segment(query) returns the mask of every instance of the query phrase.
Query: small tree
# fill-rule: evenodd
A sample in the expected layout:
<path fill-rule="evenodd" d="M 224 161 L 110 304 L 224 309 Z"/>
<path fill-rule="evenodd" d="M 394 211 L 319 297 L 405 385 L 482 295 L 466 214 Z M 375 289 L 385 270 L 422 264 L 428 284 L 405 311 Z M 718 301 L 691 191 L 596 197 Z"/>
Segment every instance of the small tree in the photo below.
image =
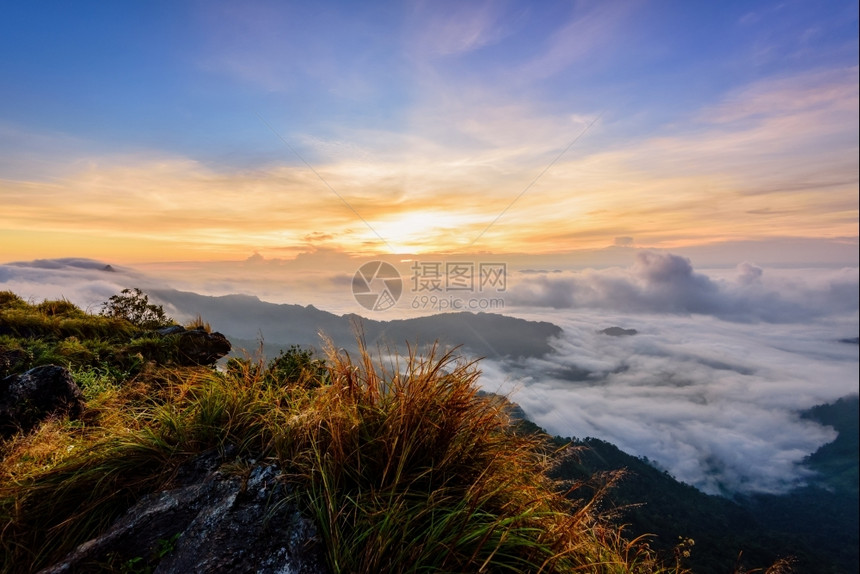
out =
<path fill-rule="evenodd" d="M 108 317 L 124 319 L 139 327 L 147 329 L 155 329 L 173 324 L 174 320 L 166 315 L 162 306 L 149 303 L 148 296 L 136 287 L 131 289 L 125 288 L 117 295 L 111 296 L 107 302 L 103 303 L 100 315 Z"/>
<path fill-rule="evenodd" d="M 327 372 L 326 366 L 324 361 L 315 357 L 313 350 L 303 348 L 298 345 L 291 345 L 289 349 L 281 351 L 279 355 L 267 364 L 266 379 L 271 383 L 280 385 L 303 382 L 307 384 L 316 385 L 325 380 Z"/>

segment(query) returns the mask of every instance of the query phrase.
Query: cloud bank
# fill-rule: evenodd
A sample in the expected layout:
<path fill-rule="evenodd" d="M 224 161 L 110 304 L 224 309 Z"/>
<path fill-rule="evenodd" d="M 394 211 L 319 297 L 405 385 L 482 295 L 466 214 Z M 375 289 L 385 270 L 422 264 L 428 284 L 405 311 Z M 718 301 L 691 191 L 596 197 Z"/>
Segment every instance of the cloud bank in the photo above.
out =
<path fill-rule="evenodd" d="M 95 312 L 100 304 L 123 289 L 134 286 L 143 287 L 154 285 L 153 280 L 133 270 L 99 261 L 85 258 L 58 258 L 0 264 L 0 290 L 12 291 L 24 298 L 34 301 L 66 299 L 83 308 Z"/>
<path fill-rule="evenodd" d="M 701 316 L 688 317 L 607 313 L 593 311 L 522 314 L 525 318 L 553 320 L 564 328 L 564 334 L 555 344 L 556 354 L 517 363 L 484 361 L 484 388 L 506 394 L 521 405 L 530 418 L 556 436 L 597 437 L 612 442 L 633 455 L 644 456 L 679 479 L 712 494 L 743 492 L 783 492 L 804 482 L 811 475 L 802 465 L 803 458 L 836 437 L 834 430 L 800 418 L 799 411 L 857 392 L 858 347 L 837 341 L 845 335 L 856 336 L 857 321 L 846 320 L 807 324 L 739 324 Z M 599 331 L 614 324 L 638 330 L 638 335 L 611 338 Z"/>
<path fill-rule="evenodd" d="M 734 280 L 717 280 L 695 271 L 689 259 L 671 253 L 637 252 L 635 265 L 625 269 L 608 269 L 556 276 L 547 274 L 521 281 L 511 288 L 508 298 L 510 304 L 529 307 L 550 307 L 556 309 L 602 309 L 616 311 L 642 313 L 706 315 L 729 321 L 784 323 L 803 321 L 834 314 L 856 314 L 858 310 L 858 269 L 817 271 L 814 276 L 776 276 L 773 281 L 765 280 L 765 270 L 751 263 L 740 263 Z"/>
<path fill-rule="evenodd" d="M 672 254 L 643 252 L 631 267 L 522 276 L 511 290 L 507 312 L 521 317 L 554 321 L 565 330 L 551 355 L 518 363 L 485 361 L 485 388 L 510 394 L 534 421 L 556 435 L 581 437 L 594 436 L 614 443 L 627 452 L 646 457 L 681 480 L 710 493 L 782 492 L 804 483 L 811 476 L 802 459 L 836 437 L 834 431 L 799 417 L 799 411 L 857 392 L 858 347 L 839 340 L 858 336 L 858 269 L 766 269 L 747 262 L 732 270 L 696 271 L 689 260 Z M 613 338 L 601 332 L 612 325 L 637 330 L 637 335 Z M 522 305 L 512 313 L 510 303 Z"/>

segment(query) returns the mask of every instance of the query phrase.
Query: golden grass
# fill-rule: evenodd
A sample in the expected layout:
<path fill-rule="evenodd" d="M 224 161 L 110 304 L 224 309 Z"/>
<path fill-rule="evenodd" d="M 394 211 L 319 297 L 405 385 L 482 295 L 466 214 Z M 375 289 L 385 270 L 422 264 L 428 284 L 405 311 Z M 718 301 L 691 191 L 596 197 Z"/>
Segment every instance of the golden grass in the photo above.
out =
<path fill-rule="evenodd" d="M 224 373 L 205 368 L 166 368 L 150 365 L 119 385 L 93 374 L 88 406 L 80 422 L 49 421 L 30 435 L 14 437 L 2 445 L 0 505 L 2 572 L 28 572 L 53 563 L 79 543 L 99 533 L 141 495 L 168 484 L 178 464 L 211 447 L 234 445 L 238 457 L 229 463 L 230 472 L 247 467 L 249 460 L 279 462 L 297 500 L 316 522 L 332 572 L 590 572 L 597 573 L 682 572 L 680 566 L 666 568 L 657 562 L 644 540 L 626 540 L 611 516 L 601 513 L 596 502 L 611 485 L 611 477 L 593 500 L 576 504 L 564 496 L 570 487 L 550 480 L 546 473 L 562 453 L 552 450 L 543 436 L 521 434 L 511 423 L 506 400 L 478 394 L 478 366 L 434 348 L 422 356 L 411 348 L 405 357 L 373 358 L 364 347 L 355 358 L 330 348 L 325 363 L 296 348 L 274 362 L 237 361 Z"/>
<path fill-rule="evenodd" d="M 518 434 L 512 425 L 505 400 L 479 395 L 476 382 L 480 374 L 474 363 L 466 362 L 449 353 L 438 356 L 435 347 L 424 357 L 411 348 L 406 358 L 375 361 L 364 347 L 356 359 L 328 348 L 329 384 L 303 393 L 290 403 L 276 438 L 275 450 L 309 492 L 308 504 L 324 536 L 330 564 L 335 572 L 502 571 L 531 572 L 587 571 L 592 572 L 662 571 L 644 543 L 625 541 L 617 528 L 596 513 L 592 504 L 575 507 L 558 485 L 546 476 L 555 456 L 542 436 Z"/>
<path fill-rule="evenodd" d="M 211 325 L 207 322 L 203 320 L 202 316 L 199 313 L 196 317 L 184 325 L 185 328 L 189 330 L 201 329 L 210 334 L 212 331 Z"/>

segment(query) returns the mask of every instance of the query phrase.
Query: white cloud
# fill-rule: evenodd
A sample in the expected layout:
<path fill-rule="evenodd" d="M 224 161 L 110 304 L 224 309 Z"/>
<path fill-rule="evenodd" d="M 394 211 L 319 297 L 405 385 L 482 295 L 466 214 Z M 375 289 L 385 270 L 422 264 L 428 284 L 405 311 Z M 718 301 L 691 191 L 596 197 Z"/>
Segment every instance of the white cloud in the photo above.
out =
<path fill-rule="evenodd" d="M 97 312 L 100 305 L 110 297 L 125 288 L 137 286 L 142 287 L 154 284 L 143 275 L 130 269 L 90 259 L 76 258 L 62 258 L 0 264 L 0 290 L 13 292 L 26 300 L 34 301 L 66 299 L 79 306 L 92 312 Z"/>
<path fill-rule="evenodd" d="M 859 282 L 857 269 L 816 272 L 821 276 L 812 281 L 806 277 L 795 277 L 775 284 L 766 280 L 767 272 L 749 263 L 740 264 L 736 281 L 716 280 L 694 270 L 689 259 L 672 254 L 645 251 L 637 253 L 635 265 L 625 269 L 618 268 L 569 274 L 531 276 L 511 287 L 508 300 L 513 305 L 547 307 L 562 309 L 604 309 L 617 311 L 708 315 L 731 321 L 784 323 L 806 320 L 838 313 L 856 315 L 858 308 L 857 292 Z"/>
<path fill-rule="evenodd" d="M 544 51 L 520 70 L 518 75 L 529 81 L 545 78 L 557 74 L 587 57 L 594 57 L 598 50 L 607 50 L 616 42 L 619 35 L 633 13 L 636 6 L 635 2 L 596 3 L 577 3 L 569 20 L 557 31 L 551 35 Z"/>
<path fill-rule="evenodd" d="M 602 438 L 637 456 L 647 456 L 679 479 L 710 493 L 752 492 L 779 492 L 803 483 L 810 473 L 800 465 L 803 458 L 836 436 L 833 430 L 800 418 L 796 412 L 855 392 L 858 373 L 857 346 L 838 342 L 839 337 L 856 336 L 856 321 L 845 320 L 813 325 L 743 325 L 723 322 L 707 317 L 668 317 L 656 315 L 602 313 L 593 310 L 551 314 L 522 313 L 521 317 L 554 321 L 564 327 L 564 335 L 556 344 L 557 354 L 516 364 L 484 361 L 484 388 L 510 394 L 533 420 L 555 435 Z M 612 324 L 639 330 L 639 335 L 612 338 L 598 332 Z"/>
<path fill-rule="evenodd" d="M 432 56 L 446 56 L 463 54 L 499 42 L 507 33 L 502 23 L 505 12 L 504 2 L 486 1 L 463 3 L 459 2 L 449 3 L 443 7 L 437 2 L 418 2 L 413 4 L 412 19 L 413 23 L 414 47 L 420 54 Z"/>
<path fill-rule="evenodd" d="M 653 253 L 641 255 L 634 266 L 581 273 L 525 276 L 512 290 L 511 302 L 544 306 L 507 310 L 523 318 L 552 321 L 565 329 L 553 355 L 517 363 L 485 362 L 484 388 L 510 393 L 532 419 L 555 435 L 602 438 L 637 456 L 647 456 L 681 480 L 711 493 L 752 492 L 781 492 L 803 483 L 810 473 L 801 464 L 804 457 L 835 437 L 834 431 L 798 417 L 799 411 L 857 392 L 858 347 L 838 340 L 857 336 L 858 269 L 770 270 L 746 262 L 717 278 L 695 271 L 688 260 L 674 255 Z M 639 331 L 633 336 L 611 337 L 599 332 L 612 325 Z"/>

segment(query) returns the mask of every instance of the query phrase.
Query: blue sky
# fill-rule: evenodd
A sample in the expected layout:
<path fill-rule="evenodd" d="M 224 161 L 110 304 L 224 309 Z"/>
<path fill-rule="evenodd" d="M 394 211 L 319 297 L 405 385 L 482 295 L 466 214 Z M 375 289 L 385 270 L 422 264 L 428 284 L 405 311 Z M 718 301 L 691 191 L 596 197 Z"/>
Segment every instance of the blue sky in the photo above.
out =
<path fill-rule="evenodd" d="M 547 2 L 146 2 L 10 2 L 0 25 L 0 200 L 12 208 L 0 220 L 0 239 L 6 238 L 8 256 L 82 255 L 63 251 L 72 245 L 98 256 L 97 236 L 110 235 L 119 245 L 137 241 L 182 257 L 225 258 L 255 251 L 280 257 L 319 247 L 341 250 L 451 251 L 469 246 L 454 230 L 481 230 L 580 133 L 581 137 L 524 199 L 518 225 L 487 235 L 484 250 L 505 251 L 534 242 L 536 252 L 552 252 L 611 244 L 614 236 L 634 236 L 641 246 L 663 247 L 764 237 L 857 237 L 857 136 L 858 19 L 856 2 Z M 707 233 L 693 233 L 690 226 L 713 196 L 745 198 L 742 213 L 715 214 Z M 788 220 L 743 223 L 741 234 L 726 226 L 751 214 L 810 212 L 808 229 Z M 194 209 L 204 198 L 226 204 L 248 199 L 233 227 L 208 211 Z M 390 243 L 375 246 L 373 234 L 311 173 L 290 145 Z M 271 217 L 275 198 L 307 211 L 303 219 Z M 135 228 L 133 217 L 159 227 L 160 239 Z M 781 191 L 764 202 L 747 199 L 763 189 Z M 74 222 L 63 216 L 63 204 L 80 203 Z M 589 224 L 585 215 L 599 211 L 617 216 Z M 659 188 L 671 197 L 689 193 L 682 206 L 653 191 Z M 580 222 L 572 227 L 551 218 L 562 213 Z M 21 249 L 43 230 L 39 250 Z M 108 182 L 101 193 L 89 196 L 93 181 Z M 619 212 L 619 206 L 630 205 L 632 193 L 635 216 Z M 640 227 L 632 222 L 654 214 L 654 223 Z M 565 227 L 549 238 L 544 231 L 549 224 Z M 110 218 L 91 211 L 107 204 Z M 306 238 L 333 235 L 324 245 Z M 147 259 L 143 247 L 133 258 Z M 787 189 L 800 181 L 803 191 Z"/>

